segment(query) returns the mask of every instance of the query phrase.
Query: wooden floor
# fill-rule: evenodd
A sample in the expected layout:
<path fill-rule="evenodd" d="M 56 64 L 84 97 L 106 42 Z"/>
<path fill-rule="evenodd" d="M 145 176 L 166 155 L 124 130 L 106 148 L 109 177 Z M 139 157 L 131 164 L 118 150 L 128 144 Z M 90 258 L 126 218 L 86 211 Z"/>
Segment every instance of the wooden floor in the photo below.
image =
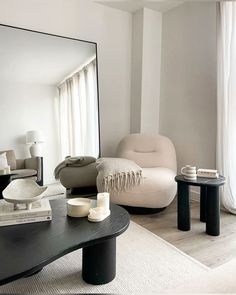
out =
<path fill-rule="evenodd" d="M 199 202 L 193 201 L 191 203 L 191 231 L 184 232 L 177 229 L 177 220 L 176 201 L 174 201 L 167 209 L 160 213 L 147 215 L 132 215 L 131 219 L 152 232 L 175 246 L 179 249 L 206 265 L 210 267 L 214 268 L 236 257 L 236 216 L 221 211 L 221 234 L 217 237 L 210 236 L 205 233 L 205 223 L 199 222 Z"/>

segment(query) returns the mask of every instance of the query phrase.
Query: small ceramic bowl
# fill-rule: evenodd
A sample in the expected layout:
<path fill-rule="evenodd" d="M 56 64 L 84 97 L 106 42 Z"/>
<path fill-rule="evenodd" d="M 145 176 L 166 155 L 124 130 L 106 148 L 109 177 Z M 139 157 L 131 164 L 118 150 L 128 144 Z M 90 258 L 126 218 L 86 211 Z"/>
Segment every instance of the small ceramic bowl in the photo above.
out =
<path fill-rule="evenodd" d="M 76 199 L 71 199 L 67 201 L 67 215 L 71 217 L 83 217 L 88 216 L 90 208 L 91 208 L 91 201 L 90 199 L 82 198 L 74 198 Z"/>

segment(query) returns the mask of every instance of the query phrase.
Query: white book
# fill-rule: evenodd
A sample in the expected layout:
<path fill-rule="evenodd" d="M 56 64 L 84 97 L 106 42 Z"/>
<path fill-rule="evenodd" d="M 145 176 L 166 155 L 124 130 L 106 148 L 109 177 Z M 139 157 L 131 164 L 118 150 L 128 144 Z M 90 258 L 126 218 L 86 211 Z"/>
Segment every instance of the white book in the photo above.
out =
<path fill-rule="evenodd" d="M 217 173 L 213 174 L 212 172 L 212 174 L 208 173 L 205 173 L 197 172 L 197 176 L 199 177 L 206 178 L 218 178 L 219 176 L 219 174 Z"/>
<path fill-rule="evenodd" d="M 31 223 L 42 222 L 46 221 L 50 221 L 52 220 L 52 216 L 50 215 L 46 216 L 36 217 L 29 218 L 31 217 L 26 218 L 12 219 L 13 220 L 0 221 L 0 227 L 4 226 L 15 225 Z"/>
<path fill-rule="evenodd" d="M 213 169 L 205 169 L 199 168 L 197 171 L 197 172 L 202 173 L 216 174 L 218 171 Z"/>
<path fill-rule="evenodd" d="M 15 220 L 20 218 L 39 217 L 48 216 L 52 214 L 50 203 L 48 199 L 42 199 L 33 203 L 32 204 L 32 208 L 31 210 L 27 210 L 25 204 L 18 204 L 18 209 L 14 211 L 14 204 L 6 202 L 3 198 L 3 200 L 0 200 L 0 221 Z"/>

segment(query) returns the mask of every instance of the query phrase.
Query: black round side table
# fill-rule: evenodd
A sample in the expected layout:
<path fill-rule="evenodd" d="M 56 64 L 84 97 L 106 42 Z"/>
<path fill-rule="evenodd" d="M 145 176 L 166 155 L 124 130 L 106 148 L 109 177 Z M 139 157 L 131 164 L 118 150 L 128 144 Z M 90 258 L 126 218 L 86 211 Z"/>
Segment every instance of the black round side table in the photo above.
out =
<path fill-rule="evenodd" d="M 190 214 L 189 186 L 200 186 L 200 221 L 206 222 L 206 232 L 208 235 L 217 236 L 220 234 L 220 204 L 219 187 L 225 184 L 225 177 L 221 176 L 215 179 L 211 178 L 203 178 L 199 177 L 195 180 L 190 181 L 185 179 L 183 175 L 179 175 L 174 178 L 177 183 L 178 207 L 178 229 L 183 231 L 187 231 L 191 229 Z"/>

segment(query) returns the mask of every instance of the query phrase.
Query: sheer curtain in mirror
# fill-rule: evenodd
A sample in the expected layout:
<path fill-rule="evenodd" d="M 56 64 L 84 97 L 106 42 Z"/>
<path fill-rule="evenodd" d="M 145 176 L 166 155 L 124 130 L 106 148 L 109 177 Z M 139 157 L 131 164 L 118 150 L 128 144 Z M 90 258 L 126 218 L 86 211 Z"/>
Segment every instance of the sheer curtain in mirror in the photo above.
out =
<path fill-rule="evenodd" d="M 63 159 L 67 156 L 92 156 L 97 158 L 99 154 L 98 114 L 97 91 L 96 64 L 96 59 L 95 57 L 77 71 L 63 81 L 58 87 L 58 96 L 56 99 L 56 106 L 58 110 L 58 121 L 59 129 L 60 147 L 61 159 Z"/>

